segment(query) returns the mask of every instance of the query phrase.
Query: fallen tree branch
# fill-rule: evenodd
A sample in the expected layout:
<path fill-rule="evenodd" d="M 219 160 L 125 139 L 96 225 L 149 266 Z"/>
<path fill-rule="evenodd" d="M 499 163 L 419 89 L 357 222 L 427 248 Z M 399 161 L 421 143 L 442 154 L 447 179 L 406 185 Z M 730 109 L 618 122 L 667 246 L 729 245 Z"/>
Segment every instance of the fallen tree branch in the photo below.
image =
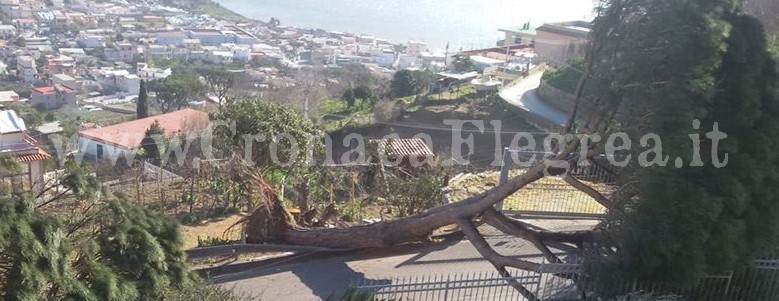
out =
<path fill-rule="evenodd" d="M 489 225 L 494 227 L 506 234 L 518 236 L 532 243 L 544 256 L 549 263 L 560 263 L 562 262 L 546 245 L 536 234 L 536 232 L 526 227 L 516 225 L 513 221 L 502 213 L 491 207 L 490 209 L 486 210 L 482 216 L 483 220 Z"/>
<path fill-rule="evenodd" d="M 493 265 L 504 278 L 511 278 L 512 276 L 506 269 L 506 267 L 512 267 L 524 270 L 533 271 L 538 269 L 540 265 L 532 262 L 511 258 L 501 255 L 495 251 L 478 231 L 470 219 L 461 219 L 457 222 L 465 235 L 481 255 Z M 528 300 L 535 301 L 539 299 L 536 296 L 515 279 L 506 279 L 506 281 Z"/>
<path fill-rule="evenodd" d="M 599 192 L 593 188 L 587 185 L 576 179 L 570 175 L 565 175 L 563 178 L 564 181 L 573 187 L 582 192 L 593 198 L 597 202 L 604 207 L 610 211 L 615 209 L 615 207 L 609 199 Z"/>

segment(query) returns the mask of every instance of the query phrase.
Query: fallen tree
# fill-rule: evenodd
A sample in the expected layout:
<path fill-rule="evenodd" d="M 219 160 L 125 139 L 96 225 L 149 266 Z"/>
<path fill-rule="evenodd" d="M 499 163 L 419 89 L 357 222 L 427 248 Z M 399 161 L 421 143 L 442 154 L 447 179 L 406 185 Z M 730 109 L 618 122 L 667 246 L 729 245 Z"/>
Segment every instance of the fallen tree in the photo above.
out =
<path fill-rule="evenodd" d="M 538 263 L 497 254 L 474 224 L 482 222 L 532 243 L 548 262 L 562 262 L 549 248 L 550 243 L 564 243 L 578 247 L 581 253 L 593 254 L 606 265 L 616 266 L 615 275 L 667 281 L 674 285 L 687 285 L 706 273 L 725 271 L 738 267 L 738 263 L 776 248 L 779 233 L 779 181 L 774 171 L 779 169 L 779 155 L 774 155 L 779 131 L 776 69 L 766 50 L 765 39 L 757 22 L 741 14 L 736 0 L 602 0 L 598 9 L 598 16 L 593 23 L 583 76 L 575 91 L 576 106 L 583 102 L 596 110 L 583 117 L 575 108 L 564 133 L 570 138 L 558 143 L 549 158 L 528 169 L 525 173 L 478 195 L 404 218 L 347 228 L 315 229 L 296 226 L 286 215 L 273 189 L 258 176 L 254 176 L 255 188 L 265 201 L 246 221 L 247 242 L 272 242 L 346 249 L 377 248 L 424 240 L 436 229 L 450 225 L 458 225 L 472 245 L 503 275 L 508 275 L 508 269 L 536 270 Z M 610 211 L 609 217 L 597 231 L 555 232 L 537 230 L 494 209 L 494 205 L 531 184 L 548 176 L 560 176 L 572 187 L 588 195 Z M 626 157 L 651 159 L 649 164 L 631 161 L 616 170 L 617 190 L 607 196 L 567 173 L 570 168 L 605 153 L 608 139 L 588 139 L 597 135 L 604 137 L 623 130 L 630 137 L 642 137 L 641 147 L 652 145 L 643 139 L 648 134 L 664 135 L 664 149 L 658 140 L 648 152 L 631 149 L 620 152 Z M 713 150 L 701 158 L 712 161 L 730 152 L 736 165 L 724 167 L 695 167 L 691 162 L 702 161 L 690 150 L 696 147 Z M 705 126 L 733 132 L 732 143 L 725 143 L 725 149 L 716 151 L 717 142 L 689 140 L 689 136 L 708 137 Z M 669 156 L 691 165 L 668 167 L 662 164 Z M 510 283 L 527 298 L 537 300 L 520 283 Z"/>

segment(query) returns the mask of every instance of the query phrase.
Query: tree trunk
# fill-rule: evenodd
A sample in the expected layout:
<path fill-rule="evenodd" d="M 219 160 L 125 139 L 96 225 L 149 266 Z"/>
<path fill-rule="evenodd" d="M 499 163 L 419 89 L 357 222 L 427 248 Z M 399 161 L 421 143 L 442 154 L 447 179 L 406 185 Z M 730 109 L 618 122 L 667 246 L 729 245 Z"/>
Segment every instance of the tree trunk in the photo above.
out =
<path fill-rule="evenodd" d="M 257 210 L 248 218 L 247 227 L 248 242 L 260 243 L 267 242 L 276 242 L 301 245 L 348 249 L 371 248 L 379 248 L 409 242 L 422 240 L 429 236 L 434 230 L 448 225 L 457 224 L 460 219 L 471 219 L 480 215 L 486 210 L 523 187 L 544 177 L 545 165 L 541 164 L 531 168 L 528 172 L 486 192 L 463 201 L 434 208 L 425 212 L 404 218 L 347 228 L 325 229 L 306 229 L 292 225 L 282 226 L 277 223 L 271 223 L 277 227 L 269 229 L 266 214 L 273 214 L 278 210 Z M 262 193 L 267 200 L 276 201 L 272 188 L 264 186 Z M 272 238 L 280 241 L 268 241 Z"/>

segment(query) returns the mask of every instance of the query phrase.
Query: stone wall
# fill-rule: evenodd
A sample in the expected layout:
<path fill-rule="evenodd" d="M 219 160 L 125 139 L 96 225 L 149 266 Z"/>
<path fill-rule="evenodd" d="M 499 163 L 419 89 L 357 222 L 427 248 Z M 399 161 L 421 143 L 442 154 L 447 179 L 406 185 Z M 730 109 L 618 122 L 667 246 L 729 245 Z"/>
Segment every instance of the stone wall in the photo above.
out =
<path fill-rule="evenodd" d="M 539 97 L 549 104 L 565 112 L 570 114 L 572 112 L 575 99 L 573 95 L 565 92 L 550 85 L 544 80 L 542 80 L 541 83 L 536 92 Z"/>
<path fill-rule="evenodd" d="M 550 85 L 544 80 L 542 80 L 540 85 L 536 92 L 540 99 L 570 115 L 572 113 L 575 101 L 574 95 L 563 91 Z M 582 118 L 593 111 L 591 107 L 584 103 L 579 109 L 579 113 L 577 115 L 577 123 L 581 123 L 583 122 Z"/>

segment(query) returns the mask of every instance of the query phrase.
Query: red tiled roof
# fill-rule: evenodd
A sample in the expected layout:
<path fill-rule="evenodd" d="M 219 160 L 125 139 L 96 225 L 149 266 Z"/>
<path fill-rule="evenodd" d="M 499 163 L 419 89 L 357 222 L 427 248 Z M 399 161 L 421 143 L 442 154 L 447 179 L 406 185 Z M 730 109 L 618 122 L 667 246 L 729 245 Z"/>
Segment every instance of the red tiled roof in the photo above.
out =
<path fill-rule="evenodd" d="M 17 159 L 21 162 L 23 163 L 27 163 L 37 161 L 47 160 L 52 158 L 49 154 L 44 151 L 38 148 L 36 153 L 29 154 L 25 154 L 17 155 Z"/>
<path fill-rule="evenodd" d="M 120 147 L 127 149 L 137 149 L 145 136 L 145 133 L 154 122 L 158 121 L 166 136 L 170 137 L 177 134 L 195 132 L 204 130 L 208 125 L 209 118 L 207 113 L 188 108 L 182 110 L 122 123 L 100 128 L 85 130 L 78 133 L 78 136 L 102 143 Z"/>
<path fill-rule="evenodd" d="M 43 94 L 48 94 L 53 93 L 55 92 L 55 88 L 52 86 L 48 86 L 50 87 L 42 87 L 34 88 L 33 90 L 38 93 Z"/>

